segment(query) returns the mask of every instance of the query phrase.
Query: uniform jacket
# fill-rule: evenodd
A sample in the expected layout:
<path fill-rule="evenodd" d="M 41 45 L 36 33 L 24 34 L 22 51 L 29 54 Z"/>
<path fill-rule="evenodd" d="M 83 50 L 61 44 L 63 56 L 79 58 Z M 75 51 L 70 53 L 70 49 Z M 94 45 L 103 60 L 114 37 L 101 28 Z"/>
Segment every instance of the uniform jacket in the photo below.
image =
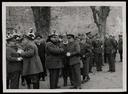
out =
<path fill-rule="evenodd" d="M 105 53 L 109 54 L 113 54 L 114 48 L 114 41 L 112 39 L 108 38 L 109 39 L 105 39 L 104 47 Z"/>
<path fill-rule="evenodd" d="M 63 66 L 62 60 L 62 56 L 64 51 L 64 49 L 58 45 L 51 42 L 47 42 L 46 45 L 46 68 L 51 69 L 62 68 Z"/>
<path fill-rule="evenodd" d="M 91 52 L 91 49 L 89 44 L 85 42 L 86 43 L 80 43 L 81 52 L 80 50 L 80 52 L 82 59 L 86 59 L 90 56 Z M 82 56 L 86 55 L 85 56 L 85 57 Z"/>
<path fill-rule="evenodd" d="M 42 61 L 46 62 L 45 61 L 45 41 L 43 40 L 39 43 L 35 42 L 38 48 L 38 53 L 41 60 Z"/>
<path fill-rule="evenodd" d="M 7 46 L 6 49 L 6 59 L 7 69 L 7 73 L 18 71 L 21 71 L 22 69 L 22 62 L 20 62 L 16 59 L 20 56 L 19 55 L 16 51 L 17 51 L 17 48 L 15 47 Z"/>
<path fill-rule="evenodd" d="M 71 43 L 68 43 L 67 48 L 67 52 L 70 52 L 71 54 L 71 56 L 69 58 L 69 65 L 73 65 L 79 63 L 80 63 L 80 46 L 78 42 L 75 41 Z"/>
<path fill-rule="evenodd" d="M 102 42 L 100 40 L 96 40 L 93 42 L 94 52 L 96 54 L 102 54 L 102 50 L 101 45 L 102 47 Z"/>
<path fill-rule="evenodd" d="M 36 74 L 44 71 L 43 70 L 43 69 L 41 61 L 38 54 L 38 49 L 35 43 L 33 42 L 28 42 L 27 44 L 23 46 L 24 53 L 22 54 L 23 60 L 23 75 L 27 75 Z"/>
<path fill-rule="evenodd" d="M 123 50 L 123 46 L 122 48 L 123 44 L 122 39 L 119 39 L 118 44 L 118 50 L 121 51 Z"/>

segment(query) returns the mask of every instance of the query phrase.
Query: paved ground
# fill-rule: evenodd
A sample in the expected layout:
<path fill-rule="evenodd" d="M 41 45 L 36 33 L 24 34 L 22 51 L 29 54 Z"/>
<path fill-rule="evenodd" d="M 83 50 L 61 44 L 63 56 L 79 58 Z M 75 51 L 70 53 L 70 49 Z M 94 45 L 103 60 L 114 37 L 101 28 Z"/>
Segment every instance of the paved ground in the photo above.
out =
<path fill-rule="evenodd" d="M 106 64 L 103 66 L 103 70 L 104 71 L 100 72 L 95 71 L 95 66 L 93 69 L 94 73 L 90 73 L 90 79 L 91 77 L 90 81 L 83 84 L 82 83 L 82 88 L 85 89 L 122 89 L 123 85 L 122 72 L 122 64 L 123 66 L 122 62 L 119 62 L 119 54 L 117 54 L 116 61 L 116 72 L 112 73 L 106 71 L 108 71 L 108 64 Z M 47 76 L 46 81 L 40 81 L 40 88 L 43 89 L 48 89 L 49 87 L 49 79 Z M 70 86 L 69 80 L 68 82 L 68 86 L 64 87 L 63 84 L 63 80 L 61 77 L 59 80 L 59 86 L 61 86 L 61 89 L 68 89 Z M 26 86 L 21 86 L 21 85 L 20 83 L 20 88 L 26 88 Z"/>

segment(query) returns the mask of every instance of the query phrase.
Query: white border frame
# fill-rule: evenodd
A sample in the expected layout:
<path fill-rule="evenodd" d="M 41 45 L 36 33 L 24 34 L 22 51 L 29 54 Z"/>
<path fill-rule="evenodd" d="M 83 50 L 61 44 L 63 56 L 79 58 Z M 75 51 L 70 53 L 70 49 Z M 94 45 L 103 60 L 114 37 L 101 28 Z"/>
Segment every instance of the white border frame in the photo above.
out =
<path fill-rule="evenodd" d="M 126 91 L 126 85 L 127 83 L 126 76 L 127 78 L 126 73 L 127 75 L 126 70 L 127 66 L 126 59 L 127 61 L 126 52 L 127 52 L 126 45 L 126 36 L 127 38 L 126 33 L 126 2 L 2 2 L 2 36 L 3 34 L 2 39 L 3 47 L 2 49 L 3 53 L 2 57 L 3 55 L 2 67 L 3 73 L 2 77 L 3 75 L 3 92 L 11 92 L 9 93 L 22 92 L 51 92 L 53 93 L 58 92 L 122 92 Z M 3 62 L 6 62 L 6 39 L 5 41 L 6 35 L 6 6 L 53 6 L 51 7 L 56 6 L 120 6 L 122 7 L 123 23 L 123 69 L 122 67 L 123 71 L 123 89 L 79 89 L 81 90 L 75 89 L 6 89 L 6 63 Z"/>

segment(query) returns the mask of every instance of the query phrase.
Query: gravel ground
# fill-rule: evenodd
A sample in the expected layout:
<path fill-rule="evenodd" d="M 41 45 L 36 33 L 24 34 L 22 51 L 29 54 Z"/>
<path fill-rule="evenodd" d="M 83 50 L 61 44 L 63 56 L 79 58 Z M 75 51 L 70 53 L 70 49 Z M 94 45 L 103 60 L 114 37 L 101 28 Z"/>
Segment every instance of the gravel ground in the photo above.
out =
<path fill-rule="evenodd" d="M 123 81 L 122 76 L 123 78 L 122 71 L 122 64 L 123 66 L 122 62 L 119 62 L 119 54 L 117 54 L 116 61 L 116 72 L 110 73 L 112 72 L 107 72 L 108 70 L 108 64 L 104 64 L 103 69 L 102 67 L 103 71 L 101 72 L 99 72 L 95 71 L 95 67 L 93 67 L 93 71 L 95 72 L 89 74 L 91 79 L 89 79 L 91 80 L 83 84 L 82 85 L 82 89 L 122 89 L 123 87 Z M 40 81 L 40 89 L 49 89 L 49 78 L 47 75 L 46 80 L 47 81 Z M 63 81 L 62 77 L 60 77 L 59 82 L 59 84 L 57 85 L 61 86 L 61 89 L 68 89 L 70 86 L 70 82 L 68 79 L 68 86 L 64 87 L 63 85 Z M 22 86 L 20 82 L 20 87 L 21 89 L 25 89 L 26 87 L 27 86 Z"/>

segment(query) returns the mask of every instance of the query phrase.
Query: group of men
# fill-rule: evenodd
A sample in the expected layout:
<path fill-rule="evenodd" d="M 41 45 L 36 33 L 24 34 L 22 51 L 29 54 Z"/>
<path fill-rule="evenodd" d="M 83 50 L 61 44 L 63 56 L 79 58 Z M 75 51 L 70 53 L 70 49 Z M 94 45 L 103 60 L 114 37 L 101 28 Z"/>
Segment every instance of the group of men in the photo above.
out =
<path fill-rule="evenodd" d="M 6 48 L 6 52 L 7 74 L 7 88 L 14 89 L 18 89 L 19 87 L 19 81 L 21 77 L 22 85 L 23 85 L 27 84 L 27 88 L 39 89 L 40 85 L 39 81 L 41 80 L 45 81 L 45 77 L 48 75 L 49 77 L 50 89 L 55 89 L 59 88 L 58 83 L 60 75 L 62 75 L 64 83 L 64 86 L 67 86 L 68 76 L 70 79 L 71 87 L 69 88 L 74 89 L 81 89 L 81 84 L 86 82 L 90 80 L 89 73 L 93 72 L 92 71 L 92 66 L 96 66 L 97 71 L 102 71 L 103 62 L 108 62 L 109 66 L 108 72 L 115 72 L 115 59 L 117 51 L 118 50 L 120 54 L 121 61 L 122 63 L 122 37 L 123 36 L 119 35 L 119 42 L 116 41 L 113 36 L 105 36 L 105 40 L 103 42 L 98 34 L 94 37 L 93 38 L 90 32 L 88 32 L 87 34 L 86 32 L 86 37 L 84 36 L 82 37 L 71 34 L 58 35 L 57 33 L 50 34 L 46 40 L 40 35 L 39 34 L 35 35 L 34 33 L 30 33 L 20 36 L 22 35 L 13 35 L 7 38 L 6 41 L 7 41 Z M 81 77 L 82 74 L 82 79 Z"/>

